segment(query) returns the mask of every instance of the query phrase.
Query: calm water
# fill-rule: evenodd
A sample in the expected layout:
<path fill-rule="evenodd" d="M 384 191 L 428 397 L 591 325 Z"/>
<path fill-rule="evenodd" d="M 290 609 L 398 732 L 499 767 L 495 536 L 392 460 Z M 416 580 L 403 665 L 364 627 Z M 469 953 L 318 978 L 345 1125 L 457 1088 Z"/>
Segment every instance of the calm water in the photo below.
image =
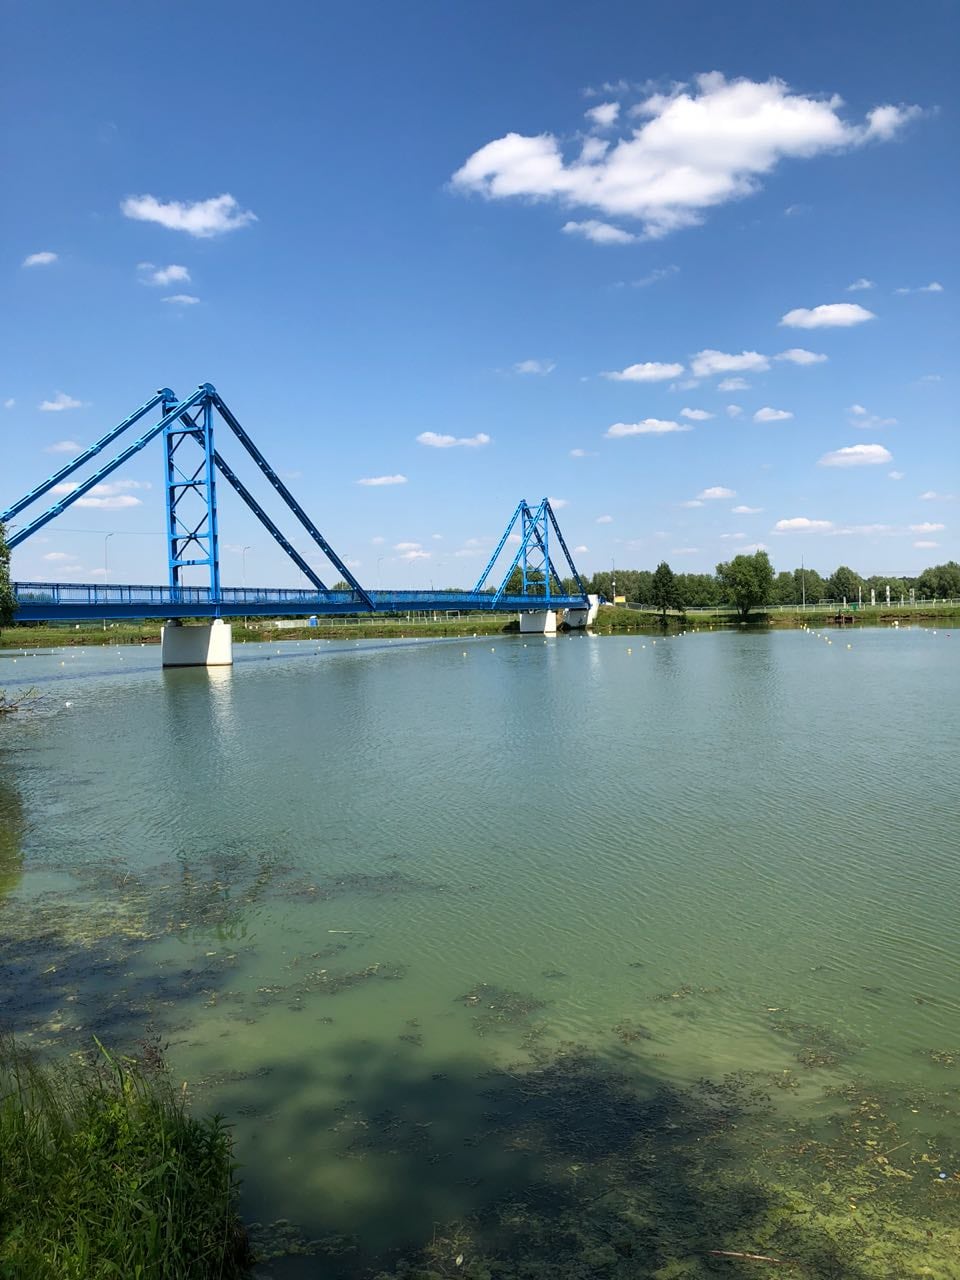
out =
<path fill-rule="evenodd" d="M 876 1201 L 924 1226 L 902 1270 L 800 1270 L 795 1275 L 958 1275 L 959 926 L 960 634 L 908 629 L 823 633 L 697 633 L 655 641 L 639 637 L 276 644 L 239 647 L 233 671 L 161 671 L 155 647 L 0 655 L 0 686 L 36 685 L 39 703 L 0 728 L 0 1018 L 37 1045 L 74 1048 L 93 1032 L 127 1046 L 149 1030 L 163 1035 L 173 1070 L 204 1107 L 222 1109 L 235 1123 L 249 1219 L 289 1219 L 327 1255 L 267 1265 L 264 1275 L 352 1275 L 437 1238 L 447 1275 L 469 1265 L 478 1230 L 489 1249 L 516 1247 L 516 1233 L 550 1221 L 549 1196 L 600 1203 L 613 1216 L 624 1184 L 638 1185 L 638 1139 L 700 1179 L 704 1147 L 721 1142 L 700 1080 L 765 1091 L 773 1101 L 724 1127 L 717 1168 L 815 1189 L 826 1224 L 833 1199 Z M 597 1229 L 621 1262 L 599 1259 L 591 1236 L 579 1275 L 661 1275 L 636 1259 L 626 1271 L 608 1216 Z M 698 1243 L 742 1250 L 754 1238 L 737 1214 L 698 1225 Z M 623 1081 L 661 1110 L 621 1112 Z M 715 1273 L 683 1239 L 669 1248 L 698 1255 L 677 1277 Z M 857 1226 L 869 1254 L 880 1217 Z M 827 1166 L 807 1165 L 814 1141 Z"/>

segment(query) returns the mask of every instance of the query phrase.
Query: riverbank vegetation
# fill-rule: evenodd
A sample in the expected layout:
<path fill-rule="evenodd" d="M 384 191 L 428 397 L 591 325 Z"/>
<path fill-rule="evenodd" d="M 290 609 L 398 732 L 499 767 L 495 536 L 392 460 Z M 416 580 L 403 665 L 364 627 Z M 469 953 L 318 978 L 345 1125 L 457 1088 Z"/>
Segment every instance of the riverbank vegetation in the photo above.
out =
<path fill-rule="evenodd" d="M 0 1041 L 0 1275 L 9 1280 L 104 1280 L 108 1277 L 149 1277 L 153 1280 L 232 1280 L 249 1274 L 250 1252 L 236 1209 L 237 1190 L 231 1135 L 220 1116 L 200 1120 L 189 1115 L 183 1095 L 173 1088 L 156 1047 L 147 1046 L 140 1060 L 112 1058 L 102 1047 L 95 1057 L 41 1066 L 8 1039 Z"/>

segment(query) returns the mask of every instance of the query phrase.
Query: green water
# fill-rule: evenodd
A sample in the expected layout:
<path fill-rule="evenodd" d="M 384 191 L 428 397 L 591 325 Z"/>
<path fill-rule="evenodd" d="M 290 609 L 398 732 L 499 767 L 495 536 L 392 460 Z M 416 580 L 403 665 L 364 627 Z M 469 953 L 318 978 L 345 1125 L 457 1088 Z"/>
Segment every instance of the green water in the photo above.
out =
<path fill-rule="evenodd" d="M 356 1277 L 431 1245 L 435 1275 L 483 1275 L 481 1257 L 519 1260 L 516 1275 L 706 1277 L 750 1264 L 709 1257 L 709 1248 L 777 1253 L 797 1276 L 960 1276 L 960 988 L 958 984 L 960 635 L 927 628 L 853 633 L 694 633 L 681 636 L 247 645 L 231 671 L 161 671 L 156 648 L 2 655 L 0 685 L 38 687 L 37 705 L 0 723 L 0 1020 L 39 1047 L 73 1049 L 93 1033 L 123 1047 L 156 1032 L 199 1105 L 224 1111 L 234 1122 L 249 1220 L 291 1220 L 271 1237 L 322 1239 L 314 1256 L 265 1263 L 262 1275 Z"/>

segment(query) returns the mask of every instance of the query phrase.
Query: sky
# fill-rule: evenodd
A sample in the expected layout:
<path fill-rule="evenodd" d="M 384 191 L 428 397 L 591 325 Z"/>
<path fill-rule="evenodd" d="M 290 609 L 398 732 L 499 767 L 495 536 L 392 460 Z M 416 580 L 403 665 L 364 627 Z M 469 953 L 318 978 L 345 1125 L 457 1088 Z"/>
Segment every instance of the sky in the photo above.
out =
<path fill-rule="evenodd" d="M 0 510 L 39 483 L 165 385 L 184 395 L 210 381 L 366 587 L 472 586 L 519 500 L 550 496 L 579 569 L 651 568 L 664 558 L 678 571 L 708 571 L 738 552 L 766 547 L 776 567 L 906 574 L 960 556 L 960 457 L 956 422 L 958 135 L 958 6 L 939 0 L 780 4 L 678 0 L 667 6 L 614 2 L 262 4 L 241 0 L 100 0 L 94 5 L 11 0 L 0 19 L 0 165 Z M 161 447 L 157 441 L 13 552 L 17 580 L 162 582 L 166 579 Z M 229 585 L 297 586 L 302 576 L 225 484 L 219 487 L 222 580 Z M 259 497 L 266 486 L 224 426 L 216 445 Z M 265 502 L 296 546 L 334 580 L 305 532 Z"/>

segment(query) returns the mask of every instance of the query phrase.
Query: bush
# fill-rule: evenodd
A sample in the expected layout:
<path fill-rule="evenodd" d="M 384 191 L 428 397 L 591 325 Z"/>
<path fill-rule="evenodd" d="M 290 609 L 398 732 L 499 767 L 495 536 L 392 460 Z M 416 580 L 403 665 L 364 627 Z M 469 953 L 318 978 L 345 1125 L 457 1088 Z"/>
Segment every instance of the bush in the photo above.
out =
<path fill-rule="evenodd" d="M 5 1280 L 200 1280 L 235 1280 L 249 1274 L 250 1250 L 236 1210 L 237 1186 L 230 1133 L 220 1116 L 202 1120 L 188 1116 L 184 1097 L 173 1089 L 157 1051 L 142 1064 L 112 1057 L 98 1043 L 98 1057 L 42 1066 L 7 1039 L 0 1043 L 0 1276 Z"/>

